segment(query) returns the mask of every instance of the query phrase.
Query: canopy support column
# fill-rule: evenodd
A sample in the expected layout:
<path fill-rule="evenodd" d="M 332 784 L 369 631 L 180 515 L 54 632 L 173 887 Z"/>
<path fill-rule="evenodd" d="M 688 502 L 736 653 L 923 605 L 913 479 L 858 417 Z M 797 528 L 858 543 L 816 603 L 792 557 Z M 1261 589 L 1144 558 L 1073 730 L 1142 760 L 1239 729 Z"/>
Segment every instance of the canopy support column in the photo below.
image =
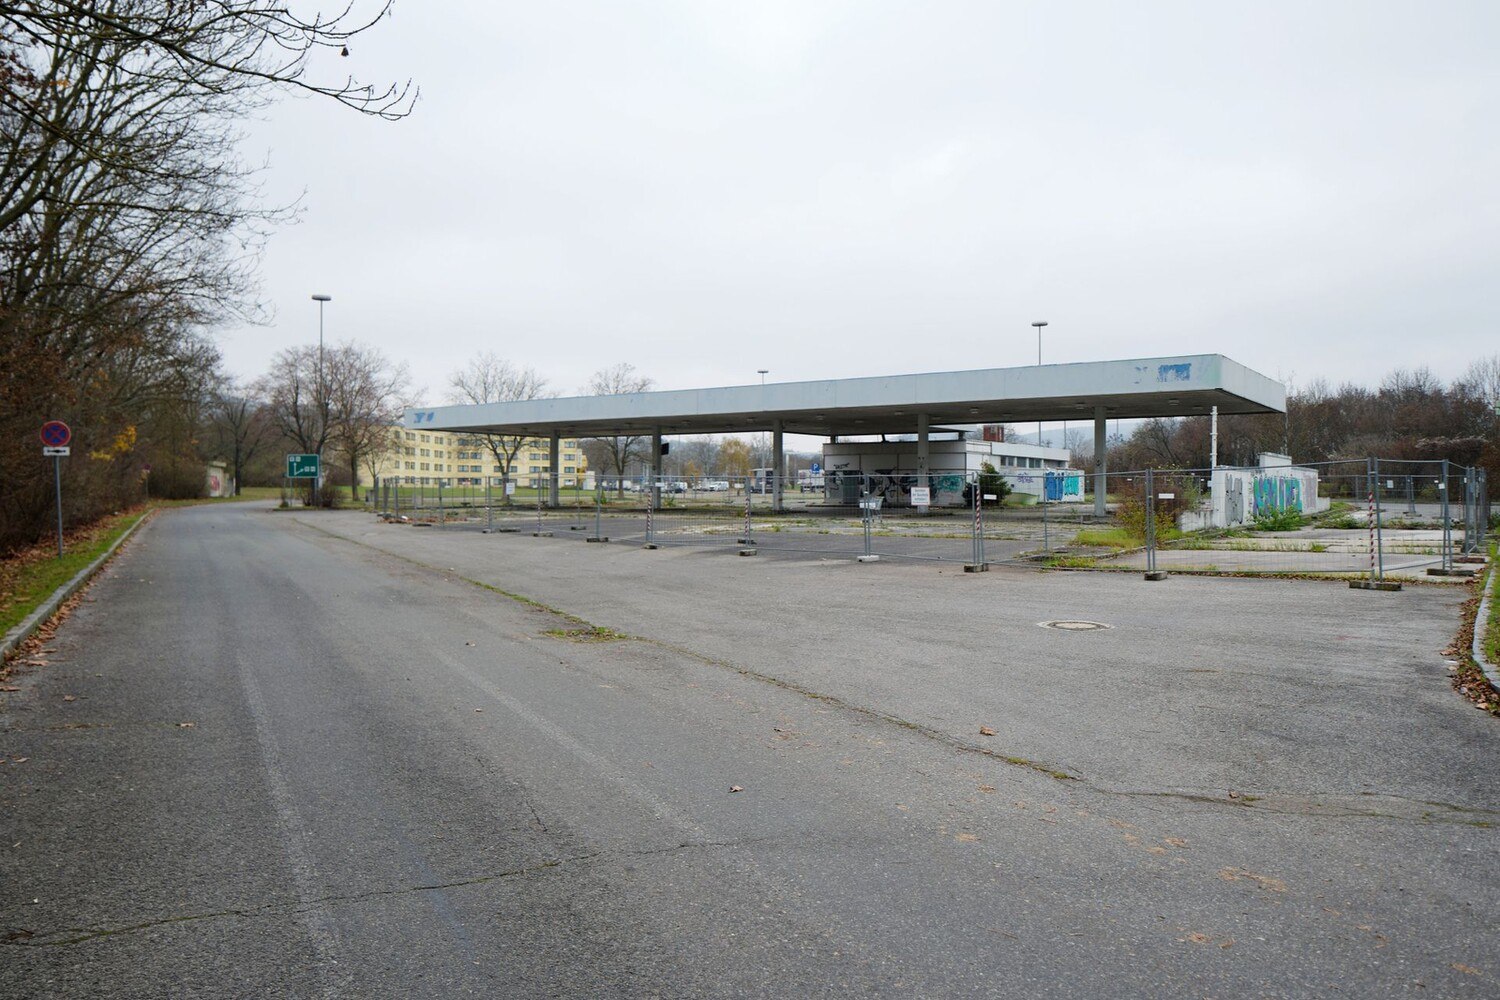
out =
<path fill-rule="evenodd" d="M 550 471 L 549 500 L 549 505 L 554 508 L 560 506 L 560 435 L 559 431 L 553 431 L 550 436 L 549 447 L 549 467 Z"/>
<path fill-rule="evenodd" d="M 1106 504 L 1107 484 L 1107 419 L 1105 406 L 1096 406 L 1094 421 L 1094 512 L 1096 517 L 1103 518 L 1107 512 Z"/>
<path fill-rule="evenodd" d="M 651 451 L 651 477 L 652 481 L 650 485 L 651 504 L 654 509 L 659 509 L 661 504 L 661 494 L 660 489 L 662 473 L 662 436 L 660 427 L 653 428 Z"/>
<path fill-rule="evenodd" d="M 773 420 L 772 425 L 773 500 L 772 505 L 773 512 L 780 513 L 783 509 L 783 501 L 785 466 L 783 422 L 780 418 Z"/>

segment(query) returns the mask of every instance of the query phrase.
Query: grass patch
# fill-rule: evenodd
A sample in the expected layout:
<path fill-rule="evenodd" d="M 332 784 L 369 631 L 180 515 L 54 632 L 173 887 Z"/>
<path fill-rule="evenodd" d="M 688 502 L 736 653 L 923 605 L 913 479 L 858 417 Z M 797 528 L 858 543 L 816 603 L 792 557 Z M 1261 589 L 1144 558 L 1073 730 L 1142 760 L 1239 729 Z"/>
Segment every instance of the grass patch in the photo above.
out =
<path fill-rule="evenodd" d="M 1042 564 L 1049 568 L 1088 569 L 1094 568 L 1099 564 L 1095 557 L 1074 555 L 1060 555 L 1046 559 Z"/>
<path fill-rule="evenodd" d="M 1254 517 L 1252 525 L 1253 530 L 1267 532 L 1285 532 L 1299 530 L 1305 523 L 1302 513 L 1295 508 L 1286 507 L 1280 509 L 1263 511 Z"/>
<path fill-rule="evenodd" d="M 65 534 L 65 554 L 60 560 L 56 556 L 55 540 L 39 543 L 0 562 L 0 634 L 8 632 L 28 616 L 54 592 L 101 554 L 127 530 L 147 514 L 151 508 L 142 506 L 76 529 Z"/>
<path fill-rule="evenodd" d="M 575 642 L 588 643 L 623 641 L 631 639 L 629 635 L 606 627 L 590 625 L 586 627 L 572 628 L 557 628 L 544 630 L 543 634 L 549 637 Z"/>
<path fill-rule="evenodd" d="M 1123 528 L 1093 528 L 1080 530 L 1075 537 L 1074 544 L 1081 546 L 1124 549 L 1138 546 L 1142 543 Z"/>

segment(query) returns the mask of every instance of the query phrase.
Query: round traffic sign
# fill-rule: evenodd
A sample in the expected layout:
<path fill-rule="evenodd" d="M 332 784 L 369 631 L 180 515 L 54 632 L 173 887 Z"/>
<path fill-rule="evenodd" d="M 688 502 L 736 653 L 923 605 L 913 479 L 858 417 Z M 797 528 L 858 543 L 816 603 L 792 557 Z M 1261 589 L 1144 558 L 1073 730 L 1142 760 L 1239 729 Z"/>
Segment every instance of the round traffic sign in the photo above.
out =
<path fill-rule="evenodd" d="M 41 439 L 44 445 L 50 447 L 60 447 L 68 445 L 71 439 L 71 430 L 65 422 L 53 420 L 44 424 L 40 433 Z"/>

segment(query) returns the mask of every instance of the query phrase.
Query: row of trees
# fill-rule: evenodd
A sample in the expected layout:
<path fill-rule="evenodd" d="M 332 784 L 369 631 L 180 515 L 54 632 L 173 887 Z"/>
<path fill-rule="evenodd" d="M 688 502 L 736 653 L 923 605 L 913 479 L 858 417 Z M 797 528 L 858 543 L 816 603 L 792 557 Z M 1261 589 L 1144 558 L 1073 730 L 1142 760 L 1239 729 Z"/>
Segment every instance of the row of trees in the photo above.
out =
<path fill-rule="evenodd" d="M 1500 354 L 1474 361 L 1462 376 L 1446 384 L 1426 368 L 1392 370 L 1375 388 L 1345 382 L 1336 388 L 1321 379 L 1289 391 L 1286 415 L 1219 417 L 1218 457 L 1220 465 L 1253 465 L 1261 452 L 1285 453 L 1304 463 L 1381 458 L 1425 460 L 1447 459 L 1463 465 L 1485 467 L 1492 476 L 1500 476 Z M 1128 439 L 1113 441 L 1107 458 L 1111 469 L 1139 469 L 1148 467 L 1207 468 L 1211 450 L 1209 417 L 1197 417 L 1149 420 L 1137 426 Z"/>
<path fill-rule="evenodd" d="M 64 465 L 68 520 L 88 520 L 138 498 L 147 466 L 160 483 L 171 481 L 197 460 L 197 434 L 219 373 L 218 354 L 205 331 L 229 317 L 256 319 L 255 268 L 262 240 L 274 226 L 295 214 L 294 207 L 262 205 L 257 196 L 258 170 L 239 158 L 240 123 L 285 89 L 311 92 L 374 116 L 400 117 L 410 109 L 410 94 L 398 88 L 372 88 L 351 79 L 326 87 L 307 78 L 308 56 L 321 49 L 346 52 L 351 39 L 381 19 L 357 21 L 347 14 L 303 19 L 266 0 L 93 0 L 0 0 L 0 553 L 28 543 L 45 531 L 51 506 L 50 469 L 38 453 L 37 429 L 45 419 L 65 419 L 75 430 L 74 456 Z"/>

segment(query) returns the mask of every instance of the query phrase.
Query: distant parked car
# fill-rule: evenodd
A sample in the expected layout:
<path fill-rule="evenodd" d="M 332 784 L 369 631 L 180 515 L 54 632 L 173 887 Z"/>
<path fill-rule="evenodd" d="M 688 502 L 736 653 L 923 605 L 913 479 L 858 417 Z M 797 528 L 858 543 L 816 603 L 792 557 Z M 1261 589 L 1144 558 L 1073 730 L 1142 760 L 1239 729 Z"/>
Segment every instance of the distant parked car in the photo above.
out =
<path fill-rule="evenodd" d="M 686 482 L 678 481 L 670 484 L 669 489 L 670 492 L 680 494 L 688 492 L 688 485 Z"/>
<path fill-rule="evenodd" d="M 705 490 L 714 492 L 727 491 L 730 489 L 729 481 L 719 480 L 707 482 L 704 486 Z"/>

